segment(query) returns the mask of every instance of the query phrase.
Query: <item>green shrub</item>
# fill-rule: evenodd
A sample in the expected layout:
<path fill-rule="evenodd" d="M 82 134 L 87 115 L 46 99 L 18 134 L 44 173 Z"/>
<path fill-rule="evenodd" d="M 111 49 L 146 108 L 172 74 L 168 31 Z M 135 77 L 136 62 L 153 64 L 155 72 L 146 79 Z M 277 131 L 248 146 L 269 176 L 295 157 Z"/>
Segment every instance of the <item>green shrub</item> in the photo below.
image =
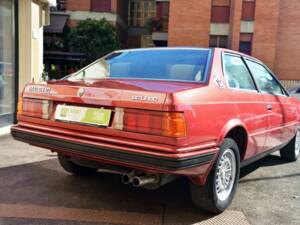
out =
<path fill-rule="evenodd" d="M 73 27 L 66 36 L 66 42 L 72 52 L 76 52 L 85 54 L 85 64 L 88 64 L 105 55 L 115 50 L 120 48 L 120 44 L 116 29 L 116 28 L 109 23 L 106 19 L 97 20 L 89 19 L 85 19 L 87 20 L 80 21 L 74 29 Z"/>

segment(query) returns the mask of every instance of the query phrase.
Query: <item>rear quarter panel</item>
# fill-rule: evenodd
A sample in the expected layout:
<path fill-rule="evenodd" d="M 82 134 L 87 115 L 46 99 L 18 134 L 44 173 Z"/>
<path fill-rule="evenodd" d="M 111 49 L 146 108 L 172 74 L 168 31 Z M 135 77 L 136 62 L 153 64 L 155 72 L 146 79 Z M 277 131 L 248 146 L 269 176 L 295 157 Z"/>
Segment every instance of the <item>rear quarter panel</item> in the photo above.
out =
<path fill-rule="evenodd" d="M 221 51 L 215 50 L 211 72 L 209 81 L 207 86 L 194 89 L 187 91 L 177 93 L 172 96 L 172 101 L 176 107 L 174 110 L 179 111 L 184 111 L 188 128 L 186 142 L 191 145 L 196 144 L 211 143 L 220 146 L 227 133 L 233 128 L 239 126 L 244 128 L 248 135 L 248 147 L 244 159 L 248 158 L 264 150 L 265 137 L 267 126 L 267 113 L 264 100 L 257 92 L 246 92 L 231 90 L 226 87 L 226 82 L 223 75 L 221 56 Z"/>

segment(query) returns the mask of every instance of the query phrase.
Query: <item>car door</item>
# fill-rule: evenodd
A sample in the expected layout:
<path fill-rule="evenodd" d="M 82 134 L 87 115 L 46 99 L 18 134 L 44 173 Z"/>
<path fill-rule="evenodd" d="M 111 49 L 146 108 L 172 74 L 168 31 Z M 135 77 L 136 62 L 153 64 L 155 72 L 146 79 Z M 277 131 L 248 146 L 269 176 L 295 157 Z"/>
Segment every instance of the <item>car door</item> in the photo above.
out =
<path fill-rule="evenodd" d="M 259 62 L 254 61 L 250 59 L 246 59 L 246 62 L 253 76 L 259 90 L 263 94 L 265 101 L 266 105 L 266 109 L 268 112 L 268 133 L 265 145 L 266 145 L 267 149 L 271 149 L 287 142 L 294 136 L 295 132 L 296 124 L 297 120 L 296 115 L 296 107 L 290 100 L 290 98 L 287 93 L 278 81 L 271 72 L 266 66 Z"/>
<path fill-rule="evenodd" d="M 245 159 L 249 158 L 266 150 L 265 142 L 267 137 L 268 118 L 268 114 L 265 105 L 265 101 L 263 95 L 259 92 L 251 75 L 244 61 L 240 55 L 229 53 L 223 53 L 223 59 L 224 75 L 229 89 L 230 101 L 233 103 L 231 107 L 235 107 L 237 112 L 236 118 L 242 120 L 246 127 L 248 132 L 248 144 Z"/>

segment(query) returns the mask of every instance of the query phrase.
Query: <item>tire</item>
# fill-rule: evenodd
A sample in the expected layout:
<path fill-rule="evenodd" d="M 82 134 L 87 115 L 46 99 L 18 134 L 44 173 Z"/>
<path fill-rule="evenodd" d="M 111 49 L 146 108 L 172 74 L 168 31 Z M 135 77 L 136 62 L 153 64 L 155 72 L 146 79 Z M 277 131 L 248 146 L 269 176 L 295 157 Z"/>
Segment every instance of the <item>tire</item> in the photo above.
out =
<path fill-rule="evenodd" d="M 300 130 L 299 128 L 294 138 L 283 148 L 280 151 L 281 158 L 287 161 L 292 162 L 296 162 L 300 155 Z"/>
<path fill-rule="evenodd" d="M 89 176 L 95 173 L 96 173 L 97 169 L 95 168 L 83 167 L 85 166 L 78 165 L 71 161 L 70 157 L 68 157 L 64 155 L 59 153 L 58 156 L 58 160 L 63 169 L 68 172 L 74 175 L 79 176 Z"/>
<path fill-rule="evenodd" d="M 240 157 L 239 150 L 238 146 L 234 140 L 229 138 L 226 138 L 221 146 L 219 155 L 210 173 L 204 186 L 200 186 L 190 182 L 190 189 L 192 200 L 194 204 L 198 209 L 206 211 L 210 213 L 218 214 L 224 211 L 230 205 L 235 194 L 239 178 L 240 170 Z M 221 164 L 228 162 L 229 157 L 230 155 L 232 160 L 233 161 L 229 160 L 229 165 L 231 162 L 231 167 L 235 169 L 230 170 L 230 176 L 235 178 L 229 181 L 227 186 L 228 190 L 223 192 L 219 190 L 220 186 L 220 182 L 216 180 L 220 181 L 222 176 L 219 172 Z M 227 156 L 226 160 L 223 159 Z M 220 179 L 216 179 L 219 177 Z"/>

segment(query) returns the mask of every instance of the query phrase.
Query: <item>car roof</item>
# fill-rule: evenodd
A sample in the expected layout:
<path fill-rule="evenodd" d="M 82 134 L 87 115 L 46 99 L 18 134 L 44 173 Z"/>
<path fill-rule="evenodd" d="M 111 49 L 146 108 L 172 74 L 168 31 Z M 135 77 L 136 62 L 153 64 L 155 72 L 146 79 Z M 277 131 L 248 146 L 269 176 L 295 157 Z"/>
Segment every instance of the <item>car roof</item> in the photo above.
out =
<path fill-rule="evenodd" d="M 150 48 L 144 48 L 128 49 L 118 50 L 114 51 L 117 53 L 126 52 L 130 52 L 145 51 L 163 50 L 165 51 L 170 50 L 210 50 L 213 48 L 206 48 L 190 47 L 154 47 Z"/>

